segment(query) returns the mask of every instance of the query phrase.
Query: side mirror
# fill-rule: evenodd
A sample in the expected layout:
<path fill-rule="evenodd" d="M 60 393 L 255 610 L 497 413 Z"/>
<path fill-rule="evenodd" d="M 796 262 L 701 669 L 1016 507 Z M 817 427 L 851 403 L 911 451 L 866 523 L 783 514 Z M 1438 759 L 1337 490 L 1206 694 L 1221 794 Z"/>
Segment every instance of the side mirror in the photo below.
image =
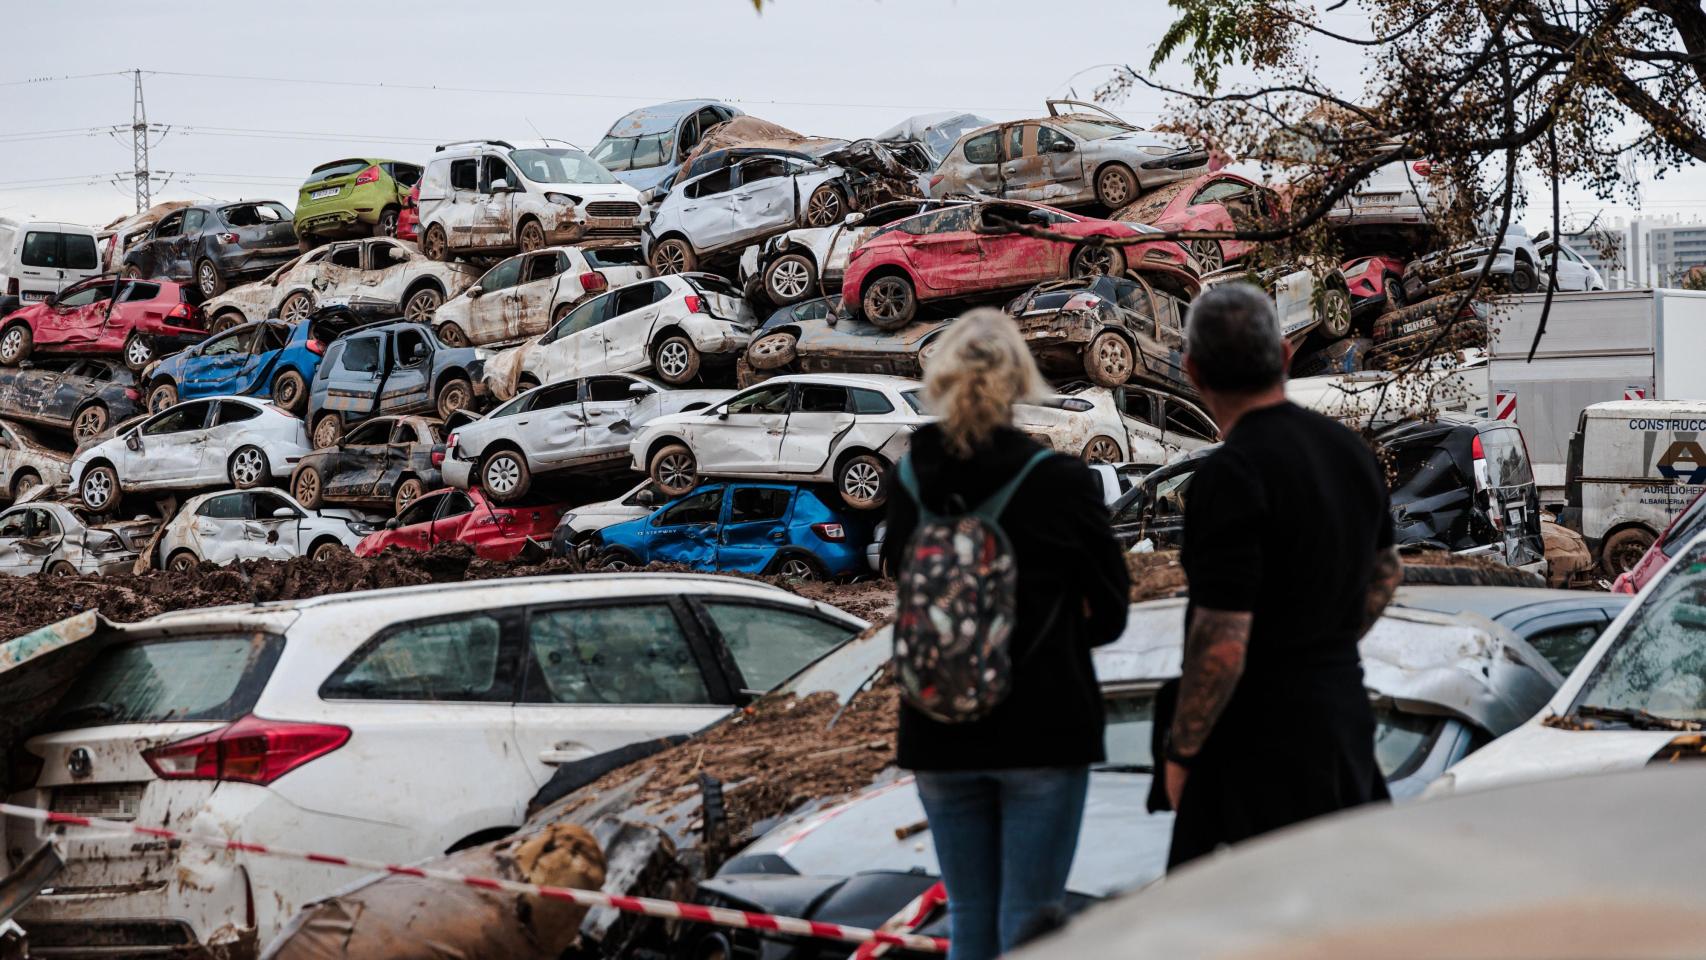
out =
<path fill-rule="evenodd" d="M 641 490 L 636 496 L 636 503 L 640 505 L 649 507 L 657 505 L 659 501 L 656 489 L 648 487 Z"/>
<path fill-rule="evenodd" d="M 125 442 L 128 449 L 134 452 L 141 450 L 143 445 L 139 433 L 132 433 L 126 437 Z"/>
<path fill-rule="evenodd" d="M 289 519 L 297 517 L 296 511 L 288 507 L 279 507 L 272 513 L 272 517 L 276 519 Z"/>
<path fill-rule="evenodd" d="M 483 289 L 480 285 L 476 284 L 468 288 L 467 295 L 471 298 L 476 299 L 483 295 Z"/>
<path fill-rule="evenodd" d="M 1050 152 L 1057 153 L 1068 153 L 1076 151 L 1075 145 L 1070 141 L 1057 141 L 1050 147 Z"/>
<path fill-rule="evenodd" d="M 632 396 L 640 397 L 649 395 L 653 392 L 652 388 L 642 383 L 632 383 L 629 388 L 628 393 Z"/>
<path fill-rule="evenodd" d="M 1050 222 L 1049 214 L 1042 210 L 1034 209 L 1027 213 L 1026 218 L 1029 222 L 1046 225 Z"/>
<path fill-rule="evenodd" d="M 385 529 L 390 530 L 394 530 L 399 529 L 401 525 L 400 518 L 394 517 L 386 521 L 385 525 Z"/>
<path fill-rule="evenodd" d="M 490 189 L 493 194 L 512 191 L 512 188 L 506 178 L 499 178 L 492 181 L 490 185 Z"/>
<path fill-rule="evenodd" d="M 844 224 L 848 226 L 853 226 L 861 222 L 865 219 L 865 214 L 861 211 L 855 211 L 847 214 L 844 219 Z"/>

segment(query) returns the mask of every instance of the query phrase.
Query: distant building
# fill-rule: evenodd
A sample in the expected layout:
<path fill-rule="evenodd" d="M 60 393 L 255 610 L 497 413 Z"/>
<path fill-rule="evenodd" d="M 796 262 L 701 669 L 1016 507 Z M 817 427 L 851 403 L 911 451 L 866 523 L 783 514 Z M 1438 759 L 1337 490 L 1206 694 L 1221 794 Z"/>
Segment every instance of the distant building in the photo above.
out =
<path fill-rule="evenodd" d="M 1651 268 L 1650 278 L 1656 286 L 1677 287 L 1692 268 L 1706 266 L 1706 223 L 1667 225 L 1654 224 L 1644 232 L 1649 264 Z"/>
<path fill-rule="evenodd" d="M 1628 230 L 1616 227 L 1608 228 L 1598 228 L 1578 234 L 1566 235 L 1566 243 L 1598 271 L 1608 289 L 1621 289 L 1637 285 L 1633 283 L 1630 266 L 1633 247 Z"/>

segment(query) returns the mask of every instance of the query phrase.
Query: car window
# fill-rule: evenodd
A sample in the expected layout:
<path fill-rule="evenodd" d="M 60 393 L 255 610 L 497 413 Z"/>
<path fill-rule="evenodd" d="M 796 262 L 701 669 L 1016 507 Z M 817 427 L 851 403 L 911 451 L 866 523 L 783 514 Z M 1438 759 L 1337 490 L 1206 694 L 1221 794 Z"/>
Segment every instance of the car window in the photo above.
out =
<path fill-rule="evenodd" d="M 1105 740 L 1106 766 L 1145 771 L 1153 768 L 1152 735 L 1154 720 L 1154 690 L 1138 690 L 1104 695 L 1104 707 L 1106 715 Z"/>
<path fill-rule="evenodd" d="M 1192 437 L 1205 440 L 1213 440 L 1217 438 L 1216 428 L 1206 417 L 1177 401 L 1169 400 L 1165 404 L 1165 430 L 1170 433 L 1176 432 Z"/>
<path fill-rule="evenodd" d="M 380 369 L 380 337 L 376 335 L 353 338 L 346 342 L 339 364 L 343 369 L 353 373 L 377 373 Z"/>
<path fill-rule="evenodd" d="M 967 162 L 975 164 L 995 164 L 1000 162 L 1000 130 L 992 130 L 969 139 L 965 142 L 963 152 Z"/>
<path fill-rule="evenodd" d="M 279 223 L 287 223 L 292 220 L 291 210 L 276 202 L 259 202 L 233 205 L 221 208 L 219 212 L 229 226 L 235 227 L 258 226 Z"/>
<path fill-rule="evenodd" d="M 535 391 L 529 409 L 536 410 L 543 410 L 579 402 L 579 390 L 577 381 L 568 381 L 562 383 L 545 386 Z"/>
<path fill-rule="evenodd" d="M 1436 443 L 1410 443 L 1387 446 L 1392 462 L 1392 477 L 1391 490 L 1393 501 L 1409 502 L 1460 490 L 1470 485 L 1447 448 Z"/>
<path fill-rule="evenodd" d="M 115 286 L 114 282 L 109 281 L 80 287 L 61 297 L 55 302 L 55 306 L 63 308 L 76 308 L 85 307 L 111 298 Z"/>
<path fill-rule="evenodd" d="M 668 293 L 667 286 L 659 282 L 648 282 L 629 285 L 614 292 L 614 305 L 611 311 L 612 316 L 620 315 L 650 306 Z"/>
<path fill-rule="evenodd" d="M 1193 205 L 1221 201 L 1249 192 L 1249 188 L 1246 184 L 1230 180 L 1216 180 L 1202 187 L 1189 201 Z"/>
<path fill-rule="evenodd" d="M 490 193 L 493 189 L 493 184 L 500 180 L 504 180 L 509 188 L 515 188 L 519 186 L 519 180 L 505 161 L 498 157 L 489 156 L 482 158 L 480 188 L 482 192 Z"/>
<path fill-rule="evenodd" d="M 207 518 L 229 520 L 244 519 L 247 515 L 245 501 L 248 494 L 235 493 L 213 497 L 203 502 L 196 510 L 196 515 Z"/>
<path fill-rule="evenodd" d="M 409 367 L 420 365 L 430 358 L 431 351 L 424 332 L 420 330 L 406 328 L 397 331 L 393 338 L 393 345 L 395 352 L 395 360 L 400 366 Z"/>
<path fill-rule="evenodd" d="M 200 429 L 205 425 L 212 404 L 209 400 L 181 404 L 171 409 L 144 425 L 141 431 L 144 435 L 155 436 Z"/>
<path fill-rule="evenodd" d="M 413 164 L 397 162 L 392 162 L 384 165 L 393 178 L 404 187 L 411 188 L 417 184 L 422 174 L 422 167 Z"/>
<path fill-rule="evenodd" d="M 181 233 L 184 221 L 184 216 L 181 212 L 162 219 L 157 225 L 153 235 L 158 238 L 176 237 Z"/>
<path fill-rule="evenodd" d="M 892 403 L 885 395 L 878 391 L 859 388 L 855 388 L 851 390 L 853 412 L 857 414 L 872 415 L 886 414 L 895 411 Z"/>
<path fill-rule="evenodd" d="M 203 356 L 217 356 L 248 353 L 257 331 L 253 328 L 239 329 L 223 336 L 212 338 L 202 345 L 201 352 Z"/>
<path fill-rule="evenodd" d="M 780 488 L 758 487 L 736 487 L 731 490 L 729 523 L 742 523 L 779 520 L 787 513 L 792 491 Z"/>
<path fill-rule="evenodd" d="M 550 279 L 560 273 L 567 263 L 566 258 L 555 252 L 549 252 L 530 255 L 526 261 L 525 279 L 521 282 L 532 282 Z"/>
<path fill-rule="evenodd" d="M 1027 138 L 1026 133 L 1035 133 L 1035 125 L 1016 124 L 1006 128 L 1006 157 L 1010 160 L 1027 156 L 1023 145 L 1028 138 L 1035 143 L 1034 135 Z"/>
<path fill-rule="evenodd" d="M 394 445 L 412 445 L 422 441 L 416 426 L 405 421 L 397 421 L 389 442 Z"/>
<path fill-rule="evenodd" d="M 802 303 L 792 308 L 791 319 L 798 321 L 820 320 L 828 318 L 830 299 L 820 298 Z"/>
<path fill-rule="evenodd" d="M 1565 624 L 1537 631 L 1527 637 L 1529 643 L 1550 663 L 1566 676 L 1575 668 L 1602 633 L 1606 625 L 1603 620 L 1596 619 L 1587 623 Z"/>
<path fill-rule="evenodd" d="M 29 529 L 31 537 L 58 537 L 61 533 L 59 519 L 51 512 L 44 509 L 37 508 L 30 511 Z"/>
<path fill-rule="evenodd" d="M 694 524 L 715 524 L 720 516 L 723 487 L 716 487 L 697 492 L 661 511 L 653 522 L 653 526 L 676 526 Z"/>
<path fill-rule="evenodd" d="M 470 158 L 452 161 L 450 169 L 450 182 L 452 189 L 472 191 L 478 189 L 478 165 L 475 159 Z"/>
<path fill-rule="evenodd" d="M 686 198 L 701 198 L 727 192 L 732 188 L 733 170 L 726 168 L 706 175 L 683 187 Z"/>
<path fill-rule="evenodd" d="M 328 262 L 332 265 L 352 269 L 361 269 L 361 250 L 359 245 L 351 244 L 335 248 L 328 257 Z"/>
<path fill-rule="evenodd" d="M 369 256 L 368 270 L 376 270 L 380 271 L 409 262 L 410 256 L 404 248 L 394 243 L 387 241 L 368 243 L 367 248 Z"/>
<path fill-rule="evenodd" d="M 505 260 L 490 270 L 478 281 L 483 294 L 511 288 L 519 282 L 525 257 L 518 256 Z"/>
<path fill-rule="evenodd" d="M 1489 467 L 1491 483 L 1501 487 L 1526 485 L 1533 480 L 1520 432 L 1509 427 L 1487 430 L 1480 434 L 1484 452 Z"/>
<path fill-rule="evenodd" d="M 1073 141 L 1069 136 L 1046 125 L 1039 125 L 1037 135 L 1036 148 L 1038 155 L 1043 155 L 1053 152 L 1058 144 L 1066 144 L 1070 145 Z"/>
<path fill-rule="evenodd" d="M 1660 717 L 1698 721 L 1706 720 L 1706 546 L 1685 550 L 1665 576 L 1659 579 L 1612 641 L 1603 658 L 1595 665 L 1572 710 L 1583 705 L 1648 712 Z"/>
<path fill-rule="evenodd" d="M 848 391 L 846 387 L 814 384 L 803 384 L 799 387 L 794 404 L 793 411 L 799 413 L 843 413 L 849 408 Z"/>
<path fill-rule="evenodd" d="M 528 619 L 529 677 L 524 702 L 575 704 L 707 704 L 712 702 L 702 673 L 672 609 L 664 602 L 623 603 L 619 605 L 534 611 Z"/>
<path fill-rule="evenodd" d="M 495 615 L 480 612 L 398 626 L 384 632 L 343 663 L 321 687 L 321 696 L 327 699 L 403 700 L 438 702 L 510 702 L 514 695 L 513 672 L 502 652 L 503 625 Z"/>
<path fill-rule="evenodd" d="M 183 234 L 192 236 L 200 232 L 204 226 L 206 215 L 206 211 L 199 209 L 191 209 L 186 212 L 183 223 Z"/>
<path fill-rule="evenodd" d="M 282 639 L 246 632 L 155 639 L 109 647 L 98 652 L 57 705 L 47 725 L 51 730 L 90 725 L 235 720 L 251 710 L 269 678 L 283 644 Z"/>
<path fill-rule="evenodd" d="M 1382 776 L 1391 779 L 1405 775 L 1413 769 L 1430 743 L 1442 721 L 1438 718 L 1404 712 L 1383 704 L 1374 708 L 1376 722 L 1374 744 L 1375 759 Z"/>
<path fill-rule="evenodd" d="M 741 184 L 745 185 L 767 180 L 785 178 L 789 172 L 789 166 L 783 159 L 774 157 L 765 157 L 746 161 L 739 166 Z"/>
<path fill-rule="evenodd" d="M 745 689 L 756 692 L 769 690 L 853 636 L 857 632 L 848 626 L 831 622 L 807 612 L 733 601 L 706 600 L 703 604 L 710 614 L 742 675 Z"/>
<path fill-rule="evenodd" d="M 440 493 L 421 497 L 399 514 L 398 518 L 399 526 L 410 526 L 426 523 L 432 520 L 448 493 Z"/>
<path fill-rule="evenodd" d="M 723 409 L 729 414 L 778 414 L 787 412 L 790 388 L 788 384 L 777 384 L 755 388 L 730 400 Z"/>
<path fill-rule="evenodd" d="M 972 227 L 973 208 L 969 205 L 954 208 L 904 222 L 901 227 L 908 234 L 921 235 L 971 231 Z"/>
<path fill-rule="evenodd" d="M 393 422 L 382 420 L 371 420 L 358 425 L 345 436 L 343 446 L 364 446 L 381 445 L 386 443 Z"/>
<path fill-rule="evenodd" d="M 279 494 L 265 489 L 252 491 L 250 504 L 251 518 L 263 520 L 274 519 L 275 514 L 281 510 L 289 510 L 294 517 L 300 517 L 300 512 L 296 506 Z"/>
<path fill-rule="evenodd" d="M 283 349 L 288 345 L 291 333 L 291 329 L 288 325 L 275 323 L 267 323 L 261 329 L 259 335 L 259 343 L 256 348 L 255 352 L 265 352 Z"/>
<path fill-rule="evenodd" d="M 442 508 L 439 514 L 439 519 L 448 519 L 464 515 L 474 510 L 474 503 L 471 498 L 461 492 L 451 491 L 445 495 Z"/>
<path fill-rule="evenodd" d="M 641 395 L 634 392 L 635 388 L 645 386 L 642 382 L 619 377 L 589 377 L 586 382 L 587 400 L 595 402 L 613 402 L 638 400 Z"/>
<path fill-rule="evenodd" d="M 27 526 L 30 510 L 16 510 L 0 516 L 0 539 L 19 539 L 27 536 Z"/>
<path fill-rule="evenodd" d="M 254 419 L 260 416 L 260 409 L 245 403 L 229 400 L 221 400 L 219 404 L 216 425 L 231 424 Z"/>
<path fill-rule="evenodd" d="M 607 308 L 612 302 L 611 295 L 605 295 L 593 299 L 576 308 L 567 316 L 542 339 L 541 343 L 550 343 L 569 335 L 585 331 L 601 322 Z"/>

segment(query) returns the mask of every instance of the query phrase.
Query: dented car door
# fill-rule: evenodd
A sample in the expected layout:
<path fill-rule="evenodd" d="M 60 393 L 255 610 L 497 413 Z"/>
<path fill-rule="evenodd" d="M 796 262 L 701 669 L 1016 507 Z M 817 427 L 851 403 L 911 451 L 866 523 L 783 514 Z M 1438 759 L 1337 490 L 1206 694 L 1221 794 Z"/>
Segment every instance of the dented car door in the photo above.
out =
<path fill-rule="evenodd" d="M 0 514 L 0 574 L 16 575 L 21 576 L 37 572 L 42 568 L 33 552 L 24 548 L 30 538 L 30 525 L 32 516 L 36 511 L 28 507 L 17 507 Z"/>
<path fill-rule="evenodd" d="M 700 489 L 654 516 L 647 524 L 645 559 L 673 563 L 680 563 L 700 569 L 715 568 L 717 527 L 721 520 L 725 485 L 716 485 Z"/>
<path fill-rule="evenodd" d="M 721 408 L 720 415 L 695 421 L 695 428 L 690 431 L 690 439 L 702 474 L 714 474 L 720 469 L 733 471 L 772 470 L 779 458 L 788 420 L 790 384 L 782 383 L 755 387 L 731 399 Z"/>
<path fill-rule="evenodd" d="M 247 516 L 242 525 L 247 548 L 244 552 L 245 556 L 263 556 L 274 559 L 287 559 L 300 555 L 301 547 L 299 541 L 302 512 L 283 497 L 269 490 L 261 489 L 248 493 Z"/>
<path fill-rule="evenodd" d="M 589 355 L 581 365 L 580 372 L 630 372 L 645 369 L 651 362 L 649 351 L 651 333 L 659 318 L 659 303 L 670 295 L 670 288 L 665 281 L 654 280 L 622 287 L 611 294 L 612 302 L 608 317 L 587 333 L 590 354 L 593 340 L 597 342 L 597 349 L 602 355 L 602 363 L 594 366 Z"/>
<path fill-rule="evenodd" d="M 481 193 L 475 209 L 472 240 L 474 246 L 488 248 L 513 246 L 515 242 L 513 214 L 514 196 L 519 189 L 519 180 L 506 162 L 497 157 L 488 156 L 481 159 Z"/>
<path fill-rule="evenodd" d="M 388 442 L 393 420 L 386 418 L 377 418 L 364 422 L 349 432 L 337 445 L 336 466 L 325 479 L 325 489 L 328 496 L 342 498 L 361 498 L 372 494 L 388 450 Z"/>
<path fill-rule="evenodd" d="M 584 444 L 583 428 L 585 423 L 579 390 L 580 382 L 572 380 L 542 387 L 534 397 L 531 408 L 515 417 L 514 428 L 517 440 L 530 458 L 543 463 L 561 462 L 578 456 Z"/>
<path fill-rule="evenodd" d="M 510 306 L 520 279 L 524 256 L 515 256 L 501 262 L 486 273 L 477 284 L 480 294 L 469 298 L 468 315 L 469 329 L 465 331 L 471 343 L 490 343 L 508 340 L 520 336 L 518 324 L 520 314 Z"/>
<path fill-rule="evenodd" d="M 731 192 L 733 224 L 727 241 L 735 242 L 767 234 L 782 226 L 794 224 L 797 215 L 796 176 L 803 168 L 780 157 L 760 157 L 743 162 L 736 168 L 738 183 Z"/>
<path fill-rule="evenodd" d="M 546 251 L 526 255 L 521 271 L 520 281 L 511 291 L 505 307 L 506 329 L 517 331 L 510 336 L 535 336 L 545 331 L 550 325 L 552 308 L 560 281 L 560 275 L 567 266 L 567 256 L 560 251 Z"/>
<path fill-rule="evenodd" d="M 804 383 L 797 385 L 776 465 L 782 473 L 810 473 L 818 471 L 825 463 L 838 438 L 852 428 L 855 422 L 848 388 L 837 385 Z"/>
<path fill-rule="evenodd" d="M 657 407 L 657 393 L 641 381 L 620 377 L 589 377 L 582 385 L 582 407 L 585 420 L 582 447 L 586 455 L 605 453 L 625 454 L 633 436 L 636 416 L 642 403 L 650 403 L 648 414 L 653 416 Z"/>

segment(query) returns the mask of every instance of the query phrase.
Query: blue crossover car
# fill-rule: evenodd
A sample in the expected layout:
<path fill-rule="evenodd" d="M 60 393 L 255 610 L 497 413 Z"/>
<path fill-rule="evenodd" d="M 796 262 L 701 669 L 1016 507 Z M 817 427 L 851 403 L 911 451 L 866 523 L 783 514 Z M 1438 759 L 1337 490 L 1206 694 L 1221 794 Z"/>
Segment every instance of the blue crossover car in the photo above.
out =
<path fill-rule="evenodd" d="M 228 395 L 245 395 L 268 399 L 289 412 L 300 415 L 306 405 L 309 384 L 325 351 L 324 342 L 317 338 L 313 322 L 290 324 L 276 319 L 242 324 L 158 362 L 144 377 L 149 412 L 159 412 L 182 400 Z"/>
<path fill-rule="evenodd" d="M 871 535 L 869 520 L 838 506 L 833 495 L 823 498 L 811 488 L 785 484 L 747 483 L 712 483 L 674 501 L 646 517 L 608 526 L 594 534 L 604 569 L 625 569 L 653 562 L 682 564 L 696 570 L 775 574 L 796 579 L 830 579 L 866 573 L 865 547 Z"/>

